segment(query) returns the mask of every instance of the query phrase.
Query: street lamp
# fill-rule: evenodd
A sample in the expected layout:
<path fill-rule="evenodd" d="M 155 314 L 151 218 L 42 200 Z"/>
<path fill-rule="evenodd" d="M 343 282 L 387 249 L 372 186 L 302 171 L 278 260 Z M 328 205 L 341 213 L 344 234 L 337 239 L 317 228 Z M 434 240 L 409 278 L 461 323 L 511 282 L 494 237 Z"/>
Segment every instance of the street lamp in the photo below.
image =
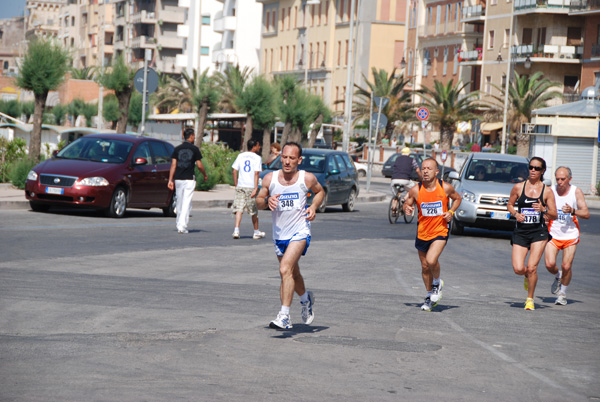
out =
<path fill-rule="evenodd" d="M 318 5 L 320 4 L 320 0 L 308 0 L 305 2 L 304 11 L 304 19 L 306 26 L 305 33 L 305 37 L 304 39 L 306 50 L 308 46 L 308 36 L 310 24 L 309 23 L 307 13 L 307 6 L 312 5 Z M 306 91 L 308 88 L 308 64 L 310 63 L 306 63 L 305 66 L 304 84 Z"/>

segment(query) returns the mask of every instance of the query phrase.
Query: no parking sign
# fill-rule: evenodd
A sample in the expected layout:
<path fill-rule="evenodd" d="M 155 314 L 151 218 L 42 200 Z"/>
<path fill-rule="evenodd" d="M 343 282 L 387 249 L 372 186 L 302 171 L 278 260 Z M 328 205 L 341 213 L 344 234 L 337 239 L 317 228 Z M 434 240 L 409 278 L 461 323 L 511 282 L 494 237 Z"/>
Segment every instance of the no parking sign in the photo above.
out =
<path fill-rule="evenodd" d="M 417 110 L 416 114 L 418 119 L 422 121 L 427 120 L 429 116 L 429 110 L 425 107 L 421 107 Z"/>

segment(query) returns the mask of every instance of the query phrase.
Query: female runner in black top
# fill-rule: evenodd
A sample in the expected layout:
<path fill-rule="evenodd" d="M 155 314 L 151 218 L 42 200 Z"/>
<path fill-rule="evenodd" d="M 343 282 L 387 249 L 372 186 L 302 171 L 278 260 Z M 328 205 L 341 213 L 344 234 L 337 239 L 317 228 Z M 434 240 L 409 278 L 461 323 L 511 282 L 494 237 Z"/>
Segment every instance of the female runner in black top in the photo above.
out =
<path fill-rule="evenodd" d="M 543 215 L 547 215 L 549 219 L 556 219 L 557 213 L 553 192 L 543 184 L 543 175 L 546 169 L 546 164 L 543 158 L 533 157 L 529 164 L 529 178 L 523 182 L 514 185 L 507 206 L 508 212 L 515 216 L 517 223 L 511 240 L 512 248 L 512 263 L 515 274 L 524 276 L 524 287 L 529 292 L 525 305 L 525 310 L 535 310 L 533 298 L 537 281 L 537 267 L 549 238 L 548 230 Z M 529 251 L 529 258 L 526 267 L 525 262 Z"/>

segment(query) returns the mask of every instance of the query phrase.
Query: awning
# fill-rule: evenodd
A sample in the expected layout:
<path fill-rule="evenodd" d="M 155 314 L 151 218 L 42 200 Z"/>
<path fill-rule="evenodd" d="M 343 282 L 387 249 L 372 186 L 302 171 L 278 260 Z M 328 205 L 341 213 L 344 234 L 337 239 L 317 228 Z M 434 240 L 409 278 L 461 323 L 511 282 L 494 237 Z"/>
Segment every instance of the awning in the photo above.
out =
<path fill-rule="evenodd" d="M 480 131 L 483 133 L 488 134 L 492 132 L 492 131 L 501 130 L 503 126 L 503 122 L 489 122 L 487 123 L 481 123 L 480 127 Z"/>

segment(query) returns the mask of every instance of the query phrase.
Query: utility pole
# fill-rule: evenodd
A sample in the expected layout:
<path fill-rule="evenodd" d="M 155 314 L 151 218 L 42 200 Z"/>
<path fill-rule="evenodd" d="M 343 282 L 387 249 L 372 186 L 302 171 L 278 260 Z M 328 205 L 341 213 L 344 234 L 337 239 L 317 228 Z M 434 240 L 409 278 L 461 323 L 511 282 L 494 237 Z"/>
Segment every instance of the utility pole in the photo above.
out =
<path fill-rule="evenodd" d="M 351 116 L 352 112 L 352 108 L 354 73 L 354 66 L 352 62 L 353 58 L 354 46 L 354 30 L 356 2 L 351 0 L 350 32 L 349 37 L 348 58 L 351 62 L 347 67 L 347 79 L 345 101 L 345 109 L 344 113 L 345 123 L 345 127 L 343 135 L 343 140 L 342 147 L 344 152 L 348 152 L 349 148 L 349 141 L 352 122 Z"/>

